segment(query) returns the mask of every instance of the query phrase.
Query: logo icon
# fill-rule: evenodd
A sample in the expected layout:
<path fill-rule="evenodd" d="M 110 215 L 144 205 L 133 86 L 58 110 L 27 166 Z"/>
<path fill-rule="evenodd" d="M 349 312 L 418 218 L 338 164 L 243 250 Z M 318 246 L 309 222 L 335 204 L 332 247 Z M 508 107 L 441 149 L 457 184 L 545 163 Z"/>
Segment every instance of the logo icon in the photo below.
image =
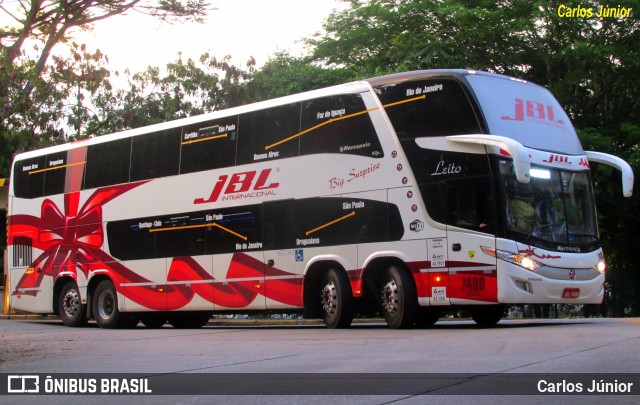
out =
<path fill-rule="evenodd" d="M 9 375 L 7 381 L 8 389 L 7 393 L 40 393 L 39 384 L 39 375 Z"/>
<path fill-rule="evenodd" d="M 411 231 L 418 232 L 422 231 L 424 228 L 424 223 L 421 221 L 417 219 L 412 222 L 411 222 L 409 227 Z"/>
<path fill-rule="evenodd" d="M 304 261 L 304 258 L 303 249 L 296 249 L 295 252 L 295 258 L 296 262 L 300 262 Z"/>
<path fill-rule="evenodd" d="M 576 276 L 576 272 L 575 269 L 570 269 L 569 272 L 569 279 L 574 280 Z"/>
<path fill-rule="evenodd" d="M 272 171 L 271 167 L 260 171 L 260 174 L 256 171 L 251 171 L 235 173 L 231 175 L 221 175 L 216 182 L 210 195 L 207 199 L 203 198 L 196 198 L 193 204 L 201 204 L 214 202 L 218 201 L 219 197 L 237 199 L 232 196 L 244 196 L 245 198 L 260 197 L 258 196 L 273 194 L 273 189 L 279 188 L 280 182 L 272 182 L 268 179 Z"/>

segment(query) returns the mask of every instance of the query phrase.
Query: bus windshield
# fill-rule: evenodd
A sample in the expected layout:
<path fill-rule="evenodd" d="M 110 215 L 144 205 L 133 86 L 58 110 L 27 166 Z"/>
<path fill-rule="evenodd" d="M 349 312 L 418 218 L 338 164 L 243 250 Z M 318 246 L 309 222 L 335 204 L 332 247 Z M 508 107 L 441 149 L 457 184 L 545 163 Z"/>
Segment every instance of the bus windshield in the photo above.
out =
<path fill-rule="evenodd" d="M 527 184 L 517 181 L 511 160 L 499 158 L 498 163 L 501 192 L 506 214 L 506 226 L 510 236 L 523 243 L 532 243 L 533 239 L 560 251 L 582 251 L 581 246 L 597 244 L 598 239 L 594 199 L 590 178 L 589 171 L 578 172 L 564 171 L 552 168 L 531 166 L 531 181 Z"/>

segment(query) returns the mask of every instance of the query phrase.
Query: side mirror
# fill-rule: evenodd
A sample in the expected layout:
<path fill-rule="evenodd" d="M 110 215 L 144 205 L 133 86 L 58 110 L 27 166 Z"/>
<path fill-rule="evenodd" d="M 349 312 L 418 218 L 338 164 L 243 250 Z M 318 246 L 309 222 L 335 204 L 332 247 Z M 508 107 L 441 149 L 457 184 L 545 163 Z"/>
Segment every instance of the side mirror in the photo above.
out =
<path fill-rule="evenodd" d="M 613 167 L 621 171 L 622 177 L 622 189 L 624 197 L 631 197 L 633 192 L 634 176 L 633 170 L 629 164 L 621 158 L 609 154 L 598 152 L 588 151 L 585 152 L 588 159 L 591 162 L 603 163 Z"/>

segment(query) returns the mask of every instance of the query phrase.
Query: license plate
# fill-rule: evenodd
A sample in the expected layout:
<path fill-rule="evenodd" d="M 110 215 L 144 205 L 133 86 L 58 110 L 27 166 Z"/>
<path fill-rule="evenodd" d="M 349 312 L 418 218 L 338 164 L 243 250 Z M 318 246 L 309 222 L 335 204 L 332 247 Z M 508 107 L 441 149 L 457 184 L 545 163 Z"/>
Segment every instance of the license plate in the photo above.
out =
<path fill-rule="evenodd" d="M 579 298 L 580 294 L 580 289 L 578 288 L 565 288 L 563 291 L 562 297 L 565 298 Z"/>

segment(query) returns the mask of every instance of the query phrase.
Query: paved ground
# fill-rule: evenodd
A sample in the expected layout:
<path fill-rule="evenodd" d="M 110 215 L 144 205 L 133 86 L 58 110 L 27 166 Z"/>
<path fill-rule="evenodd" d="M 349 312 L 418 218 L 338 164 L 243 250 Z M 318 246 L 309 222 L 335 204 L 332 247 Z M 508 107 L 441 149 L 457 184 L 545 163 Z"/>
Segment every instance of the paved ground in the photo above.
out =
<path fill-rule="evenodd" d="M 462 373 L 471 377 L 464 377 L 459 386 L 488 382 L 483 376 L 562 373 L 593 373 L 604 378 L 640 373 L 640 319 L 505 320 L 493 329 L 478 329 L 472 321 L 440 321 L 432 329 L 388 330 L 383 323 L 357 324 L 346 330 L 329 330 L 320 325 L 257 325 L 253 322 L 224 327 L 211 323 L 202 329 L 180 330 L 166 326 L 160 329 L 137 328 L 128 330 L 102 330 L 92 323 L 86 328 L 67 328 L 58 320 L 33 316 L 7 318 L 0 317 L 0 373 L 49 373 L 144 373 L 148 375 L 212 375 L 216 373 L 298 373 L 302 375 L 317 373 L 348 378 L 344 373 Z M 115 400 L 136 403 L 227 403 L 234 404 L 257 403 L 310 403 L 362 404 L 477 403 L 637 403 L 637 397 L 545 396 L 514 397 L 437 395 L 452 387 L 452 380 L 446 380 L 436 389 L 415 394 L 369 396 L 315 395 L 282 396 L 254 395 L 215 396 L 119 397 Z M 0 399 L 0 403 L 114 403 L 115 398 L 51 396 L 30 397 L 13 396 Z"/>

